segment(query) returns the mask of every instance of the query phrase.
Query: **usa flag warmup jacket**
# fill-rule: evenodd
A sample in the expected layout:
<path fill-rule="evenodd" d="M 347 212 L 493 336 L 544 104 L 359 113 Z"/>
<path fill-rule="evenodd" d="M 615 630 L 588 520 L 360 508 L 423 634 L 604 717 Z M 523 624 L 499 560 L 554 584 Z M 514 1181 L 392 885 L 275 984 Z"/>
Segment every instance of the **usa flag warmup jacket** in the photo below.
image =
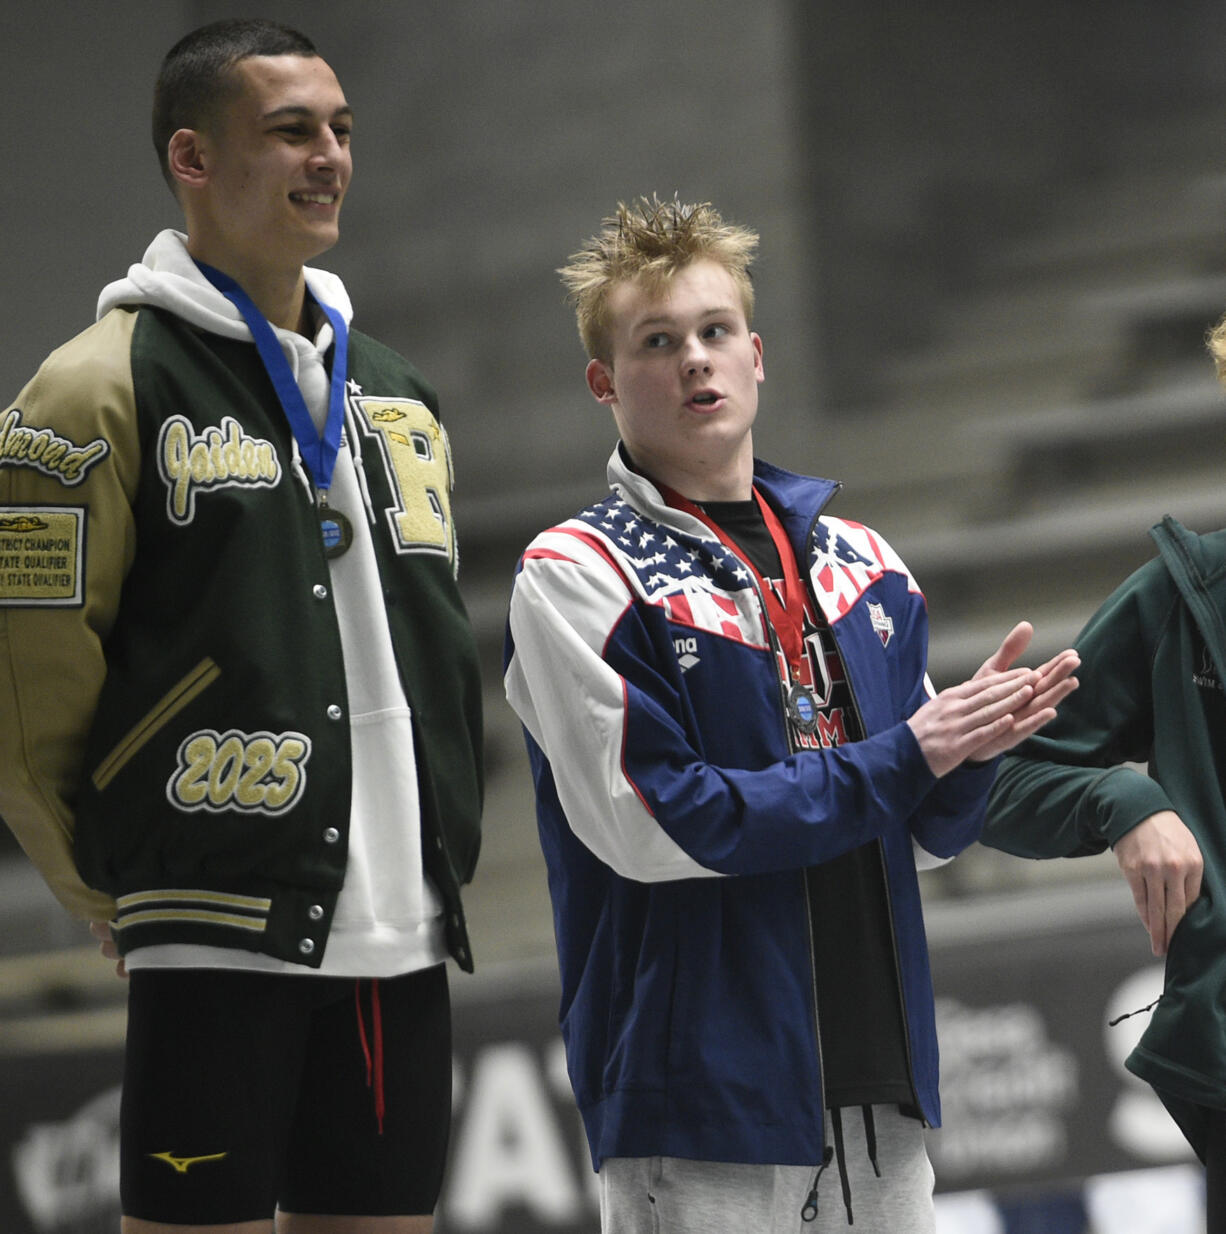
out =
<path fill-rule="evenodd" d="M 508 698 L 524 724 L 553 906 L 562 988 L 560 1018 L 571 1078 L 596 1169 L 606 1157 L 659 1155 L 753 1163 L 814 1164 L 823 1160 L 826 1132 L 812 949 L 841 943 L 814 935 L 803 870 L 866 843 L 878 842 L 884 865 L 916 1104 L 929 1124 L 939 1125 L 938 1058 L 932 991 L 916 869 L 954 855 L 977 837 L 993 767 L 963 768 L 937 780 L 905 721 L 933 692 L 926 674 L 927 617 L 925 601 L 900 558 L 867 526 L 820 515 L 837 486 L 757 462 L 754 484 L 780 517 L 815 602 L 834 632 L 866 736 L 860 742 L 797 752 L 792 748 L 765 610 L 749 570 L 700 520 L 673 507 L 615 451 L 609 467 L 612 495 L 536 537 L 521 559 L 510 604 L 505 681 Z"/>

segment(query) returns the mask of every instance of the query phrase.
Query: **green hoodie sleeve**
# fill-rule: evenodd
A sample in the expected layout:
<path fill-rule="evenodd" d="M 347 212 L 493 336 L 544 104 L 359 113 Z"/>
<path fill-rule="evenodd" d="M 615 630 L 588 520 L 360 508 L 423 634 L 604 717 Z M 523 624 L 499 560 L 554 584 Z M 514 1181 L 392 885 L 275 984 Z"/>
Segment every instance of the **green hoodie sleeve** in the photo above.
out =
<path fill-rule="evenodd" d="M 1016 855 L 1041 858 L 1099 853 L 1145 819 L 1172 806 L 1164 790 L 1141 770 L 1125 764 L 1148 762 L 1152 744 L 1152 661 L 1157 634 L 1177 603 L 1177 593 L 1162 563 L 1156 559 L 1135 572 L 1101 607 L 1076 640 L 1081 662 L 1078 689 L 1061 704 L 1057 719 L 1004 760 L 989 799 L 983 843 Z"/>

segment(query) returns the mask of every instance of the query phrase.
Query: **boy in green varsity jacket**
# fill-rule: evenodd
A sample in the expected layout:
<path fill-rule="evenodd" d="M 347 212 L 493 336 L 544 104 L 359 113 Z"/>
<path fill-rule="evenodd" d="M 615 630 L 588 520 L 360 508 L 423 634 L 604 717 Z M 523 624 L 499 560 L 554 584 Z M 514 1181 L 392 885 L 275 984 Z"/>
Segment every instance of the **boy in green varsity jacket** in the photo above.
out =
<path fill-rule="evenodd" d="M 271 1228 L 318 1231 L 428 1231 L 440 1183 L 450 1115 L 450 1023 L 444 959 L 472 969 L 459 891 L 472 874 L 479 845 L 481 715 L 475 647 L 457 588 L 450 452 L 432 387 L 401 357 L 351 327 L 352 307 L 340 279 L 304 264 L 333 246 L 350 173 L 352 113 L 334 73 L 302 34 L 264 21 L 227 21 L 195 30 L 167 53 L 155 94 L 154 137 L 164 173 L 184 212 L 187 232 L 163 231 L 125 278 L 103 289 L 94 326 L 53 353 L 0 423 L 0 813 L 67 909 L 90 920 L 131 978 L 121 1146 L 124 1230 Z"/>

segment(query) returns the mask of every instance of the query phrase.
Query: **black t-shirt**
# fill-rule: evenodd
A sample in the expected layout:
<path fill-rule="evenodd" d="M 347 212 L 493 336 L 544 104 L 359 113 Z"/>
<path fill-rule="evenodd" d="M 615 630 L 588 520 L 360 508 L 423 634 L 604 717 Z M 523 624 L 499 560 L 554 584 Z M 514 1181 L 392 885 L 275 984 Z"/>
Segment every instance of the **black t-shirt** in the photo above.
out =
<path fill-rule="evenodd" d="M 895 1103 L 909 1110 L 915 1106 L 902 1013 L 901 992 L 881 844 L 874 841 L 805 871 L 813 939 L 814 969 L 826 1104 L 831 1107 Z M 818 731 L 823 746 L 858 740 L 864 735 L 833 635 L 819 610 L 809 600 L 803 634 L 805 656 L 824 659 L 822 665 L 811 664 L 811 680 L 825 683 L 815 694 L 824 719 Z M 782 592 L 783 568 L 776 547 L 755 500 L 744 502 L 706 502 L 701 507 L 732 541 L 768 584 Z M 797 746 L 817 744 L 815 736 L 792 732 Z"/>

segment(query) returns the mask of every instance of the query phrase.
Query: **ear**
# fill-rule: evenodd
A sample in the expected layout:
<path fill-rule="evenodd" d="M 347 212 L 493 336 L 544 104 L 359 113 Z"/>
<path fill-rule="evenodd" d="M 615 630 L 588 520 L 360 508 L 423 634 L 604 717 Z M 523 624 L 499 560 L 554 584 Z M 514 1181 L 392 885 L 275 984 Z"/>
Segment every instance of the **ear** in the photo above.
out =
<path fill-rule="evenodd" d="M 198 188 L 209 178 L 204 163 L 201 136 L 198 131 L 184 128 L 175 131 L 169 140 L 167 152 L 169 169 L 174 179 L 185 187 Z"/>
<path fill-rule="evenodd" d="M 586 367 L 585 376 L 589 389 L 597 401 L 605 405 L 613 405 L 617 399 L 613 383 L 613 374 L 612 367 L 599 359 L 591 359 Z"/>
<path fill-rule="evenodd" d="M 755 333 L 750 333 L 751 341 L 756 354 L 755 372 L 757 383 L 764 382 L 763 349 L 762 341 L 759 335 Z"/>

